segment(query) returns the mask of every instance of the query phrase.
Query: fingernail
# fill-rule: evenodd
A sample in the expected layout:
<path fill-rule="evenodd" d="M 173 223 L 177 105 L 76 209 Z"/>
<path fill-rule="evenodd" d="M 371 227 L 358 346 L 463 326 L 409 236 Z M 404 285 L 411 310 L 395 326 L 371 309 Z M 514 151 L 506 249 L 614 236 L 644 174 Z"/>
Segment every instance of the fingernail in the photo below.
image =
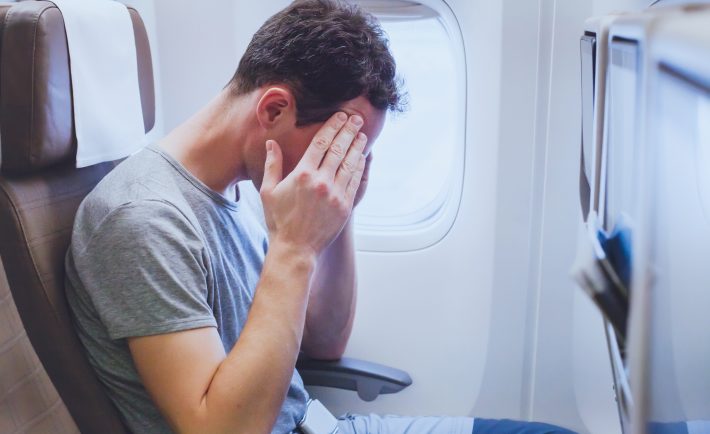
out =
<path fill-rule="evenodd" d="M 273 142 L 270 140 L 269 139 L 266 143 L 266 148 L 267 152 L 271 152 L 273 148 Z"/>
<path fill-rule="evenodd" d="M 364 133 L 360 132 L 359 134 L 358 132 L 358 137 L 356 137 L 360 140 L 367 140 L 367 136 Z"/>
<path fill-rule="evenodd" d="M 344 122 L 348 119 L 346 114 L 342 112 L 339 112 L 337 115 L 337 119 Z"/>
<path fill-rule="evenodd" d="M 363 123 L 363 119 L 359 116 L 356 115 L 352 117 L 352 121 L 354 125 L 359 126 L 361 126 Z"/>

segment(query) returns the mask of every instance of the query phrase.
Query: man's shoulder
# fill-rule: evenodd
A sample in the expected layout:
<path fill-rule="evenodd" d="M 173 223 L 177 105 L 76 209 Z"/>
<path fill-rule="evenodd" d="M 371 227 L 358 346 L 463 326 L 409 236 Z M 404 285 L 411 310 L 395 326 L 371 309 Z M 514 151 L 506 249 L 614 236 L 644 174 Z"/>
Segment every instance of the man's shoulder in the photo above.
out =
<path fill-rule="evenodd" d="M 172 166 L 161 156 L 147 147 L 125 160 L 106 176 L 85 199 L 87 205 L 105 206 L 111 208 L 130 202 L 157 200 L 162 200 L 180 205 L 182 195 L 176 179 L 176 173 Z"/>
<path fill-rule="evenodd" d="M 90 235 L 107 221 L 141 222 L 146 225 L 156 220 L 190 220 L 188 206 L 176 182 L 169 166 L 165 165 L 161 157 L 146 149 L 128 158 L 107 175 L 85 198 L 78 210 L 74 227 L 74 236 Z"/>
<path fill-rule="evenodd" d="M 174 194 L 176 189 L 170 167 L 160 156 L 148 149 L 144 149 L 121 163 L 102 180 L 87 197 L 85 201 L 89 203 L 106 204 L 110 205 L 135 200 L 160 198 Z"/>

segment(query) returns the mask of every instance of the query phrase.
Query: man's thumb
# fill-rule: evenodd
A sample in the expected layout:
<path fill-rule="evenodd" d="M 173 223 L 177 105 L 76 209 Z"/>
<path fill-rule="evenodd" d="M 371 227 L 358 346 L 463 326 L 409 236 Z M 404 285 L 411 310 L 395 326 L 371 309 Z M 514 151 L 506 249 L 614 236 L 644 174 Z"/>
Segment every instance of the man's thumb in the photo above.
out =
<path fill-rule="evenodd" d="M 266 143 L 266 156 L 264 174 L 261 189 L 263 191 L 269 191 L 273 190 L 283 177 L 282 153 L 279 144 L 273 140 L 268 140 Z"/>

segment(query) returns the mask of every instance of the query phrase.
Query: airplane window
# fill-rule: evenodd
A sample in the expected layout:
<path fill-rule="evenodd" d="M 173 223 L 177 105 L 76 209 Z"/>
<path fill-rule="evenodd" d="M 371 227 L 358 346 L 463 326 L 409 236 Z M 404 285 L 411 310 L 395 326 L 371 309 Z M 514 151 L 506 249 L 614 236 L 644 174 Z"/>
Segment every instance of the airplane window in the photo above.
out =
<path fill-rule="evenodd" d="M 408 97 L 408 110 L 402 114 L 390 114 L 384 129 L 373 150 L 374 155 L 367 195 L 356 211 L 356 222 L 359 233 L 382 234 L 395 232 L 405 237 L 407 229 L 416 228 L 420 230 L 436 220 L 448 205 L 458 207 L 457 183 L 461 183 L 461 171 L 456 168 L 463 163 L 463 121 L 461 117 L 465 110 L 465 80 L 463 76 L 463 54 L 459 54 L 444 21 L 434 13 L 418 15 L 410 20 L 382 14 L 375 8 L 374 13 L 379 16 L 390 39 L 391 48 Z M 383 249 L 391 250 L 391 241 Z M 425 247 L 420 245 L 411 248 Z"/>

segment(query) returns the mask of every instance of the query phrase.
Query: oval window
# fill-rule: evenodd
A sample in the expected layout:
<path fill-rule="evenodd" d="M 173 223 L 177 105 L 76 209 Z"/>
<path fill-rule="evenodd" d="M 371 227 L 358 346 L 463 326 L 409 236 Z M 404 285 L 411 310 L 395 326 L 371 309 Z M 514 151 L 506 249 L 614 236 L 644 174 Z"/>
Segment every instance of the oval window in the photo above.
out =
<path fill-rule="evenodd" d="M 463 177 L 465 129 L 466 79 L 465 57 L 459 28 L 445 4 L 438 2 L 439 10 L 419 3 L 396 1 L 360 1 L 361 5 L 379 18 L 386 33 L 408 96 L 408 111 L 391 115 L 373 150 L 374 157 L 367 194 L 355 213 L 358 249 L 372 251 L 403 251 L 424 248 L 437 242 L 444 237 L 453 223 L 458 208 Z"/>

